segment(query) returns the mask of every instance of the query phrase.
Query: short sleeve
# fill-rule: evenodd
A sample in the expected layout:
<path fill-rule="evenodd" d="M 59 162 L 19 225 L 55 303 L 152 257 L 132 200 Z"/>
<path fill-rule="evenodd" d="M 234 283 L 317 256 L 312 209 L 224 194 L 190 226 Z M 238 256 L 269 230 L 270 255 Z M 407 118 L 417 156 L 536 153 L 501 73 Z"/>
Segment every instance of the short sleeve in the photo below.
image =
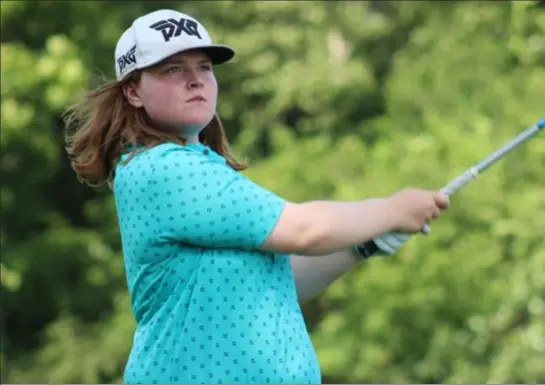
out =
<path fill-rule="evenodd" d="M 230 167 L 224 162 L 219 162 L 196 151 L 189 151 L 180 145 L 163 152 L 155 163 L 155 168 L 148 183 L 149 187 L 148 195 L 152 203 L 154 226 L 163 239 L 167 239 L 203 247 L 228 247 L 248 249 L 258 248 L 266 239 L 276 224 L 284 207 L 285 200 L 255 183 Z"/>

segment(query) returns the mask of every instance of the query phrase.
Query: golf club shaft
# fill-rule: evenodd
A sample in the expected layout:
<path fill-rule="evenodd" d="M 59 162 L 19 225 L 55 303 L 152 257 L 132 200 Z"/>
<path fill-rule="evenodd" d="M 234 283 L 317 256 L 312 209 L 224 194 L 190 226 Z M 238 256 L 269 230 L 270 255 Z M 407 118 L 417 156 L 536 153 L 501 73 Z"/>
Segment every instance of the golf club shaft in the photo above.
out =
<path fill-rule="evenodd" d="M 541 119 L 538 123 L 519 134 L 508 143 L 500 148 L 483 160 L 470 168 L 452 180 L 440 190 L 445 194 L 450 196 L 459 190 L 477 177 L 481 173 L 487 169 L 510 152 L 545 128 L 545 119 Z M 361 247 L 359 248 L 367 257 L 375 254 L 379 249 L 373 240 L 367 242 Z M 426 224 L 421 231 L 422 233 L 427 234 L 430 232 L 430 227 Z"/>
<path fill-rule="evenodd" d="M 494 152 L 482 161 L 471 167 L 454 179 L 450 181 L 447 185 L 443 187 L 440 191 L 450 196 L 459 190 L 473 180 L 480 174 L 486 170 L 491 166 L 510 152 L 529 139 L 539 132 L 543 127 L 544 121 L 542 120 L 537 124 L 527 129 L 518 135 L 509 142 Z M 421 232 L 427 235 L 430 231 L 429 225 L 425 225 Z"/>

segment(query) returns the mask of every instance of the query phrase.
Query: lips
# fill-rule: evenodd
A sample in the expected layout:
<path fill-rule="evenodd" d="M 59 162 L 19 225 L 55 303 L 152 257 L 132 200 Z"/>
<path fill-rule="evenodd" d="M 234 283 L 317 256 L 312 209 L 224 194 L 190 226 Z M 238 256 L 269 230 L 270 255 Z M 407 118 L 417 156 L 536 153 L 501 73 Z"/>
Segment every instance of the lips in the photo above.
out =
<path fill-rule="evenodd" d="M 187 100 L 187 103 L 196 102 L 204 102 L 207 100 L 201 95 L 197 95 Z"/>

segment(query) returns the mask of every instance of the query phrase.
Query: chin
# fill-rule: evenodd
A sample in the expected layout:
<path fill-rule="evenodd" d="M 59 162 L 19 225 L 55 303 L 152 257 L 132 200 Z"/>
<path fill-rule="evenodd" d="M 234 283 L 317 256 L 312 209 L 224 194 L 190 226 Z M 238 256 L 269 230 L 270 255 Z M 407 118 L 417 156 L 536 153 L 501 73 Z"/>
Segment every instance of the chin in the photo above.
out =
<path fill-rule="evenodd" d="M 213 119 L 213 115 L 210 116 L 209 114 L 205 115 L 201 114 L 196 114 L 193 116 L 184 116 L 184 118 L 180 120 L 181 125 L 184 126 L 199 127 L 202 129 L 208 125 L 212 120 Z"/>

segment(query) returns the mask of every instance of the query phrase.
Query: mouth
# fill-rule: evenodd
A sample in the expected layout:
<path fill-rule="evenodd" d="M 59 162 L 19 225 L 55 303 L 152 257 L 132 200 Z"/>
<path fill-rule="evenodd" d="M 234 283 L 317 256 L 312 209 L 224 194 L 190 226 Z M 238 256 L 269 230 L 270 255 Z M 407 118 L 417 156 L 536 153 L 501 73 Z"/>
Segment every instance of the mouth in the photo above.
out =
<path fill-rule="evenodd" d="M 187 100 L 187 103 L 198 102 L 206 102 L 206 98 L 200 95 L 197 95 Z"/>

